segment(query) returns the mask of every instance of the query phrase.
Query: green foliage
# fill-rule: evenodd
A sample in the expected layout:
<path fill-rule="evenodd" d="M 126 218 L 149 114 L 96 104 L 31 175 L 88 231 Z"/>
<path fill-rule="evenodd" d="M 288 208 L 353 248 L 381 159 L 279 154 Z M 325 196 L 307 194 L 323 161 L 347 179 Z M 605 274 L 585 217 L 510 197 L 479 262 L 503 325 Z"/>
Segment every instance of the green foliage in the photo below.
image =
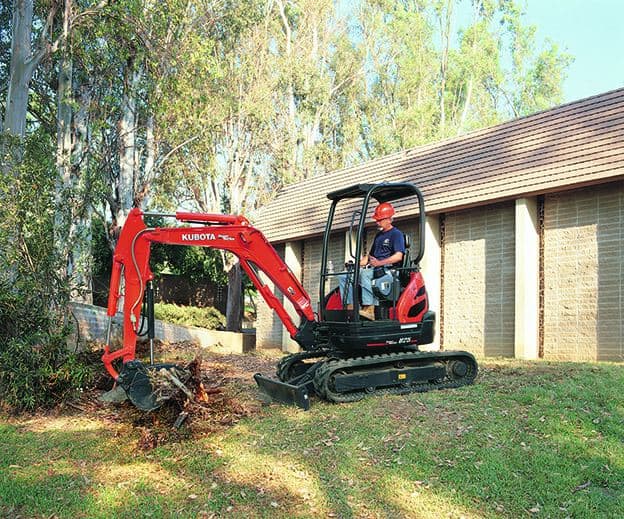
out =
<path fill-rule="evenodd" d="M 62 318 L 61 313 L 50 310 L 50 298 L 35 283 L 21 282 L 14 287 L 0 286 L 0 336 L 4 340 L 0 352 L 0 403 L 16 411 L 31 410 L 42 406 L 48 407 L 75 395 L 77 390 L 89 384 L 93 377 L 93 369 L 76 354 L 69 351 L 67 339 L 71 330 L 68 322 Z"/>
<path fill-rule="evenodd" d="M 16 411 L 33 410 L 37 408 L 54 406 L 61 401 L 75 396 L 77 391 L 91 383 L 94 376 L 94 368 L 82 361 L 78 355 L 67 352 L 67 344 L 65 330 L 57 334 L 38 333 L 26 334 L 22 333 L 17 337 L 8 340 L 0 351 L 0 402 Z"/>
<path fill-rule="evenodd" d="M 31 410 L 40 406 L 49 406 L 70 395 L 90 379 L 90 370 L 73 354 L 68 351 L 67 338 L 71 330 L 68 309 L 69 294 L 67 286 L 59 275 L 61 265 L 54 253 L 53 227 L 54 223 L 53 199 L 54 181 L 51 144 L 42 134 L 36 133 L 22 142 L 12 139 L 4 139 L 0 146 L 5 152 L 2 168 L 8 174 L 0 177 L 0 293 L 0 336 L 3 342 L 0 346 L 0 402 L 15 410 Z M 22 156 L 19 164 L 12 160 L 16 153 Z"/>
<path fill-rule="evenodd" d="M 536 27 L 526 24 L 520 3 L 513 0 L 475 0 L 472 4 L 472 19 L 455 32 L 457 1 L 443 0 L 416 2 L 387 2 L 376 0 L 365 0 L 358 20 L 363 36 L 360 45 L 367 58 L 366 73 L 361 80 L 361 109 L 362 132 L 367 158 L 445 138 L 551 107 L 562 100 L 561 85 L 571 58 L 549 42 L 542 51 L 535 39 Z"/>
<path fill-rule="evenodd" d="M 152 265 L 155 273 L 167 272 L 183 276 L 191 280 L 209 279 L 217 284 L 224 285 L 227 283 L 227 277 L 223 270 L 223 265 L 219 251 L 205 247 L 191 246 L 173 246 L 157 244 L 152 247 L 153 253 Z"/>
<path fill-rule="evenodd" d="M 150 251 L 150 267 L 156 276 L 162 273 L 176 274 L 192 280 L 209 279 L 217 284 L 223 285 L 227 284 L 227 277 L 223 270 L 223 265 L 219 251 L 205 247 L 189 246 L 179 246 L 160 244 L 153 244 Z M 97 276 L 110 274 L 112 261 L 112 254 L 110 242 L 106 235 L 108 231 L 101 218 L 95 217 L 92 222 L 92 232 L 91 253 L 93 257 L 93 274 Z M 150 218 L 147 224 L 151 226 L 165 226 L 165 220 Z"/>
<path fill-rule="evenodd" d="M 91 248 L 93 275 L 96 276 L 106 275 L 110 273 L 112 266 L 112 260 L 113 256 L 110 243 L 106 235 L 108 231 L 106 226 L 101 218 L 97 217 L 92 219 L 92 231 Z"/>
<path fill-rule="evenodd" d="M 216 309 L 212 307 L 201 308 L 197 307 L 184 307 L 173 304 L 161 303 L 156 303 L 154 308 L 156 319 L 177 324 L 189 326 L 195 326 L 213 330 L 218 329 L 224 329 L 225 325 L 225 317 Z"/>

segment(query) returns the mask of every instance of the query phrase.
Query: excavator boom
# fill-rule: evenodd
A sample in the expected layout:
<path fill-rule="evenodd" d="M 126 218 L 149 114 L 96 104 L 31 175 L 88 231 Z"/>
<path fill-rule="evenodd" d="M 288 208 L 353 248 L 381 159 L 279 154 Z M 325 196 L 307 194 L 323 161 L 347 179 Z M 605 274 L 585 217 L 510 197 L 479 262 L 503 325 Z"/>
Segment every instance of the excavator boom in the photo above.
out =
<path fill-rule="evenodd" d="M 149 266 L 150 247 L 152 243 L 203 246 L 229 251 L 239 258 L 241 266 L 259 292 L 281 319 L 293 339 L 306 343 L 310 341 L 309 333 L 301 334 L 315 319 L 309 296 L 298 280 L 260 231 L 252 226 L 244 217 L 233 215 L 210 214 L 179 212 L 175 214 L 176 220 L 196 225 L 192 227 L 174 227 L 150 228 L 145 225 L 143 212 L 135 208 L 130 212 L 121 232 L 114 254 L 107 313 L 109 320 L 117 313 L 121 291 L 121 281 L 124 280 L 123 323 L 123 347 L 111 352 L 110 341 L 110 326 L 102 359 L 108 372 L 117 380 L 119 374 L 113 365 L 114 360 L 121 358 L 124 363 L 134 360 L 141 308 L 147 285 L 154 277 Z M 264 273 L 293 305 L 301 320 L 301 324 L 297 326 L 272 290 L 260 279 L 260 272 Z"/>

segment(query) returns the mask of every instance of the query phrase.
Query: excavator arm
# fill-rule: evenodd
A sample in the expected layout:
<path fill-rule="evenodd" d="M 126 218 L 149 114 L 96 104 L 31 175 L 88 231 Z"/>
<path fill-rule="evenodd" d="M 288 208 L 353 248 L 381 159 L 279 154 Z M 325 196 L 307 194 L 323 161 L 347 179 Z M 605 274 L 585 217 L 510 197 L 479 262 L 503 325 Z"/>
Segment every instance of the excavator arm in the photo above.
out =
<path fill-rule="evenodd" d="M 124 363 L 134 359 L 142 304 L 147 284 L 154 278 L 149 266 L 150 248 L 152 243 L 203 246 L 229 251 L 238 257 L 242 268 L 268 304 L 277 314 L 292 337 L 305 349 L 313 349 L 313 328 L 316 321 L 311 305 L 310 298 L 298 280 L 260 231 L 253 227 L 243 216 L 179 212 L 173 215 L 178 221 L 200 225 L 191 227 L 148 228 L 143 221 L 144 213 L 136 208 L 131 210 L 122 230 L 114 253 L 107 312 L 109 324 L 105 348 L 102 360 L 108 372 L 116 381 L 119 375 L 113 365 L 114 360 L 121 358 Z M 123 347 L 111 352 L 111 328 L 112 318 L 117 312 L 121 295 L 122 280 L 124 281 L 123 304 Z M 269 287 L 260 279 L 259 272 L 263 272 L 293 305 L 301 320 L 300 326 L 296 326 L 285 308 Z"/>

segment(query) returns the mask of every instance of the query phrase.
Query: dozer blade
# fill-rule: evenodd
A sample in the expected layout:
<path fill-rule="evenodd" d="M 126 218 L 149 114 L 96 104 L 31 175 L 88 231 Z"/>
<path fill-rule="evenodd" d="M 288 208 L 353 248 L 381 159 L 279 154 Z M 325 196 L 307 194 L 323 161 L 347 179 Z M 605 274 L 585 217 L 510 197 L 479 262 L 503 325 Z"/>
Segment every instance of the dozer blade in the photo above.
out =
<path fill-rule="evenodd" d="M 255 373 L 254 378 L 262 392 L 272 400 L 289 405 L 294 405 L 304 410 L 308 410 L 310 406 L 309 391 L 310 382 L 300 385 L 293 385 L 274 379 L 266 377 L 259 373 Z"/>
<path fill-rule="evenodd" d="M 136 359 L 125 363 L 119 373 L 117 381 L 126 392 L 129 399 L 136 407 L 144 411 L 151 411 L 160 407 L 181 390 L 187 392 L 189 390 L 183 385 L 190 377 L 190 373 L 176 364 L 163 364 L 145 365 Z"/>

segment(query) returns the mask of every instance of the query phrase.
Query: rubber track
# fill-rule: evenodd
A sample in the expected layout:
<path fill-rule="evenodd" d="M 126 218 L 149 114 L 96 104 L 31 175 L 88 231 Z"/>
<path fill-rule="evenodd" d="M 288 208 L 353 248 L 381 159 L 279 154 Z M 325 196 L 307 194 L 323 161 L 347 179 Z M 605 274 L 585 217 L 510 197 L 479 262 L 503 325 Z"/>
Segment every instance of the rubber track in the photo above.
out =
<path fill-rule="evenodd" d="M 300 352 L 288 355 L 282 358 L 278 363 L 276 373 L 279 380 L 286 383 L 292 377 L 287 377 L 292 366 L 297 362 L 302 362 L 309 359 L 325 357 L 331 352 L 328 350 L 313 350 L 315 351 Z"/>
<path fill-rule="evenodd" d="M 478 368 L 474 357 L 469 353 L 458 351 L 438 352 L 405 352 L 384 354 L 346 359 L 330 359 L 318 368 L 315 374 L 314 381 L 315 392 L 321 397 L 327 400 L 340 403 L 357 401 L 369 395 L 402 394 L 417 392 L 424 392 L 436 389 L 442 389 L 455 388 L 471 384 L 477 376 Z M 329 383 L 333 372 L 342 370 L 353 372 L 353 368 L 367 368 L 374 367 L 377 363 L 381 366 L 391 365 L 398 362 L 405 362 L 422 361 L 423 365 L 436 362 L 447 365 L 453 360 L 460 360 L 467 364 L 468 370 L 465 376 L 458 378 L 452 378 L 447 374 L 440 382 L 430 383 L 417 383 L 409 385 L 402 385 L 377 389 L 371 392 L 364 389 L 346 393 L 337 393 L 331 390 Z"/>

